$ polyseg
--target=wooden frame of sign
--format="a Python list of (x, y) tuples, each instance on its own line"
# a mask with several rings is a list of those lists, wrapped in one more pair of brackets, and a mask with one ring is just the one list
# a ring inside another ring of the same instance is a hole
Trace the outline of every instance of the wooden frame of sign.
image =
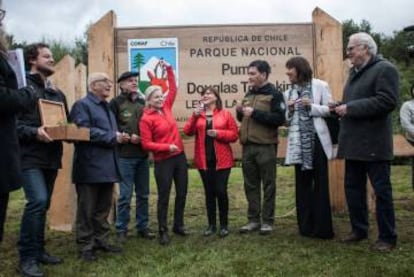
[(47, 100), (39, 99), (38, 104), (41, 118), (42, 126), (45, 126), (46, 131), (51, 138), (55, 140), (85, 141), (90, 141), (90, 129), (83, 127), (79, 127), (74, 124), (68, 124), (64, 106), (63, 103)]

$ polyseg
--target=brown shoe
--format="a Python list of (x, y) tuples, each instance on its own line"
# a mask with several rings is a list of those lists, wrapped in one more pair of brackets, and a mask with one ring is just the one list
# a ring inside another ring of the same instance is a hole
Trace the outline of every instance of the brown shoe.
[(379, 240), (378, 239), (375, 243), (370, 246), (370, 250), (380, 252), (388, 252), (392, 251), (395, 247), (395, 244), (394, 244)]
[(348, 235), (341, 239), (341, 242), (344, 243), (355, 243), (368, 238), (365, 236), (359, 235), (353, 232), (352, 232), (348, 234)]

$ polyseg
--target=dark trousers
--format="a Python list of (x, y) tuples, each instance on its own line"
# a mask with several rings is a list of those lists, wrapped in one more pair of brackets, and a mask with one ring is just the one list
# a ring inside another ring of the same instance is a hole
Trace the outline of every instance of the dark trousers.
[(367, 198), (366, 185), (368, 176), (375, 192), (376, 200), (376, 216), (379, 233), (379, 240), (394, 244), (396, 243), (397, 237), (395, 226), (395, 218), (390, 177), (391, 166), (389, 161), (367, 161), (345, 160), (345, 190), (352, 229), (355, 233), (362, 236), (366, 236), (368, 232), (368, 219)]
[(228, 227), (228, 206), (229, 208), (227, 189), (228, 181), (231, 169), (228, 169), (217, 170), (215, 169), (199, 170), (202, 180), (204, 188), (208, 222), (209, 225), (216, 226), (216, 209), (217, 203), (219, 209), (220, 227)]
[[(268, 145), (252, 144), (243, 145), (242, 165), (244, 181), (244, 187), (246, 196), (248, 203), (248, 216), (249, 222), (255, 222), (260, 223), (260, 216), (264, 224), (273, 224), (274, 220), (275, 208), (276, 184), (276, 159), (277, 145), (273, 144)], [(263, 207), (261, 204), (261, 190), (263, 184)]]
[(334, 234), (333, 232), (330, 202), (329, 195), (329, 190), (328, 167), (327, 160), (322, 147), (318, 138), (316, 136), (315, 141), (313, 160), (313, 169), (301, 171), (301, 165), (295, 165), (296, 206), (299, 231), (301, 235), (305, 236), (321, 238), (332, 238)]
[(9, 193), (1, 193), (0, 196), (0, 242), (2, 242), (3, 238), (4, 230), (4, 226), (6, 218), (7, 209), (9, 197)]
[(57, 170), (53, 169), (27, 169), (23, 171), (22, 176), (23, 184), (22, 184), (27, 202), (24, 209), (21, 223), (20, 236), (18, 244), (18, 248), (21, 261), (32, 259), (35, 259), (45, 251), (45, 233), (46, 215), (49, 208), (55, 180), (57, 176)]
[(176, 193), (174, 215), (174, 228), (180, 228), (184, 227), (184, 211), (186, 200), (188, 181), (188, 168), (186, 158), (184, 154), (180, 154), (164, 160), (155, 162), (154, 167), (154, 173), (157, 185), (158, 192), (157, 215), (159, 226), (159, 231), (168, 231), (168, 225), (167, 220), (169, 201), (170, 193), (173, 180), (174, 181)]
[(93, 250), (94, 246), (107, 243), (110, 230), (109, 224), (107, 219), (111, 209), (113, 187), (113, 183), (97, 183), (93, 184), (76, 184), (77, 198), (76, 232), (76, 241), (80, 252)]

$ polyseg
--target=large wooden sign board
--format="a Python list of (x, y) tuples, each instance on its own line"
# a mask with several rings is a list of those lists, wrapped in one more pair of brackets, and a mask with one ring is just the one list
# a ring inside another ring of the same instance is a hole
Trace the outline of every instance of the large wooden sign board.
[(248, 64), (252, 61), (257, 59), (266, 60), (271, 66), (272, 73), (268, 79), (282, 92), (290, 86), (286, 74), (285, 63), (291, 57), (300, 55), (308, 59), (313, 66), (314, 60), (314, 53), (313, 24), (300, 24), (235, 25), (170, 27), (132, 28), (118, 28), (115, 33), (116, 65), (116, 75), (128, 70), (140, 72), (141, 83), (140, 87), (143, 92), (146, 86), (162, 81), (165, 76), (157, 65), (159, 59), (164, 59), (173, 66), (178, 81), (178, 95), (173, 110), (178, 123), (181, 128), (190, 115), (194, 106), (200, 98), (199, 94), (206, 86), (214, 86), (220, 93), (223, 101), (224, 107), (233, 111), (236, 104), (248, 90), (247, 73)]

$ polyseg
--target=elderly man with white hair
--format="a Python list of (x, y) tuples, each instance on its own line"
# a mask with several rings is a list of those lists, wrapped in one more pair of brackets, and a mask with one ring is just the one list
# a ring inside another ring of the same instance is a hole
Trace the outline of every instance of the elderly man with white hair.
[(345, 190), (352, 230), (350, 234), (342, 240), (346, 243), (353, 243), (368, 238), (368, 214), (366, 192), (367, 175), (371, 181), (376, 197), (376, 216), (378, 227), (378, 239), (370, 249), (378, 251), (390, 251), (395, 247), (397, 240), (390, 173), (391, 169), (390, 162), (393, 158), (392, 112), (397, 106), (399, 95), (399, 75), (394, 65), (377, 54), (377, 45), (371, 36), (366, 33), (357, 33), (350, 36), (346, 51), (347, 55), (353, 66), (344, 89), (343, 104), (335, 108), (336, 113), (341, 117), (341, 127), (339, 138), (338, 156), (345, 158)]
[(111, 208), (113, 185), (120, 180), (116, 152), (116, 145), (123, 142), (126, 138), (118, 131), (116, 120), (106, 100), (110, 95), (113, 83), (106, 73), (91, 73), (88, 79), (88, 92), (87, 96), (77, 101), (73, 106), (70, 115), (73, 122), (80, 126), (90, 128), (90, 142), (75, 142), (75, 151), (73, 163), (73, 172), (72, 177), (75, 184), (78, 198), (77, 203), (76, 230), (76, 241), (78, 245), (80, 258), (86, 261), (95, 261), (97, 257), (94, 250), (114, 253), (121, 252), (121, 248), (108, 243), (110, 229), (107, 220)]

